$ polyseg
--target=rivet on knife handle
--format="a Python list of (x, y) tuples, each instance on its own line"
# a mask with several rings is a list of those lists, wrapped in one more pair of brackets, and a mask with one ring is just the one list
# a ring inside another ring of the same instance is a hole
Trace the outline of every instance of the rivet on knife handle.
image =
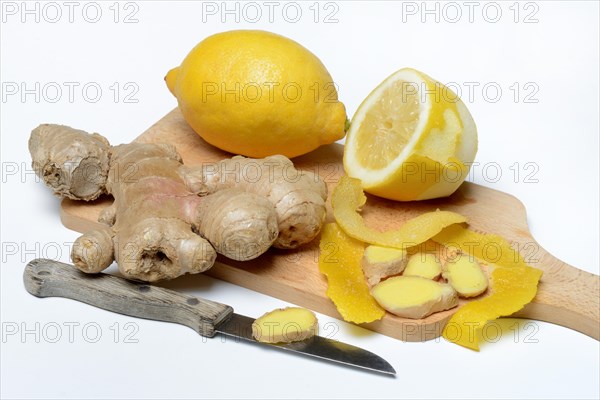
[(171, 290), (130, 281), (107, 274), (88, 275), (67, 264), (47, 259), (36, 259), (27, 264), (24, 274), (24, 283), (28, 292), (38, 297), (60, 297), (69, 298), (111, 311), (131, 316), (183, 324), (193, 329), (203, 336), (212, 337), (216, 334), (215, 327), (232, 315), (233, 309), (229, 306), (208, 300), (182, 294)]

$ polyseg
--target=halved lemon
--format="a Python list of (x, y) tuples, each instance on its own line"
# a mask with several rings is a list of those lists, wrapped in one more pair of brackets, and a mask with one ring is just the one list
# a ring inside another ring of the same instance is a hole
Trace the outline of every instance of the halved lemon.
[(356, 111), (347, 134), (344, 152), (344, 167), (347, 174), (351, 177), (360, 179), (366, 192), (389, 199), (405, 201), (420, 200), (449, 196), (457, 189), (466, 178), (477, 151), (477, 132), (475, 122), (464, 104), (453, 91), (423, 73), (406, 67), (394, 73), (369, 94)]

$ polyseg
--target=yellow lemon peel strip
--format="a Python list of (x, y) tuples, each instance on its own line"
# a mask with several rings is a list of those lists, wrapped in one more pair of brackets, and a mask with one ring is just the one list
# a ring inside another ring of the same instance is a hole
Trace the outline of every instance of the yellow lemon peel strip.
[[(432, 240), (450, 247), (458, 247), (463, 251), (483, 261), (496, 264), (491, 275), (490, 288), (492, 295), (469, 303), (463, 306), (453, 315), (444, 328), (443, 337), (449, 341), (474, 350), (479, 351), (479, 336), (485, 324), (500, 317), (510, 315), (520, 310), (536, 296), (537, 286), (542, 275), (542, 271), (527, 265), (521, 255), (510, 247), (509, 243), (504, 239), (496, 235), (473, 232), (459, 226), (452, 226), (445, 229)], [(498, 252), (493, 256), (485, 249), (494, 246)]]
[(371, 295), (362, 270), (361, 261), (364, 250), (364, 244), (347, 236), (336, 223), (331, 223), (324, 226), (320, 242), (319, 265), (320, 272), (328, 278), (328, 288), (326, 294), (330, 298), (345, 321), (358, 324), (371, 322), (382, 318), (385, 312), (377, 303)]
[(480, 260), (490, 264), (494, 264), (505, 267), (523, 267), (527, 266), (523, 258), (517, 250), (513, 249), (508, 241), (498, 235), (490, 234), (482, 234), (465, 228), (459, 225), (453, 225), (445, 228), (438, 234), (433, 237), (433, 240), (438, 243), (450, 248), (458, 248), (464, 253), (470, 254)]
[(400, 229), (384, 232), (380, 232), (367, 226), (358, 211), (366, 204), (366, 197), (362, 189), (360, 180), (348, 177), (343, 175), (333, 191), (331, 200), (334, 216), (336, 221), (348, 236), (367, 243), (380, 246), (404, 249), (417, 245), (426, 241), (439, 233), (448, 226), (459, 223), (463, 223), (467, 221), (465, 217), (457, 213), (446, 211), (439, 211), (425, 213), (406, 221)]

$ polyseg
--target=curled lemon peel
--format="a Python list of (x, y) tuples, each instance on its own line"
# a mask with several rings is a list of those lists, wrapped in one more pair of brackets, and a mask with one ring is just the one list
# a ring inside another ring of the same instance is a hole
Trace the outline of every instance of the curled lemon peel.
[(331, 200), (334, 216), (336, 221), (348, 236), (366, 243), (380, 246), (404, 249), (418, 245), (437, 235), (445, 228), (451, 225), (468, 221), (464, 216), (450, 211), (435, 211), (422, 214), (405, 222), (399, 229), (385, 232), (379, 232), (367, 226), (358, 211), (366, 204), (366, 197), (362, 189), (360, 180), (346, 176), (342, 176), (338, 184), (333, 191)]
[(371, 322), (382, 318), (385, 312), (377, 303), (371, 294), (362, 270), (361, 265), (364, 249), (364, 244), (346, 235), (342, 229), (335, 223), (331, 223), (324, 226), (320, 242), (319, 265), (320, 272), (326, 276), (328, 281), (327, 296), (332, 300), (341, 316), (346, 321), (358, 324)]
[[(443, 330), (443, 337), (449, 341), (474, 350), (479, 351), (479, 338), (486, 323), (500, 317), (510, 315), (520, 310), (536, 296), (537, 286), (542, 275), (542, 271), (527, 265), (521, 255), (511, 247), (507, 241), (499, 236), (491, 234), (482, 234), (468, 230), (459, 226), (452, 226), (445, 229), (433, 238), (434, 241), (449, 247), (458, 247), (464, 252), (486, 262), (496, 264), (491, 274), (490, 290), (492, 294), (479, 300), (470, 302), (459, 309), (450, 319)], [(493, 256), (485, 248), (494, 247), (496, 252)]]
[(513, 249), (508, 241), (498, 235), (490, 234), (482, 234), (465, 228), (459, 225), (453, 225), (445, 228), (439, 233), (432, 238), (436, 242), (450, 248), (458, 248), (463, 252), (471, 255), (476, 258), (489, 264), (494, 264), (505, 267), (523, 267), (527, 266), (524, 259), (517, 250)]

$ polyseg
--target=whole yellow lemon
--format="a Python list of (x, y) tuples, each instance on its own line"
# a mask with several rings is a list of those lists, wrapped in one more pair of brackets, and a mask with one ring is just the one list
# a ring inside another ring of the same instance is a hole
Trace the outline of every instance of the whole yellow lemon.
[(303, 46), (285, 37), (269, 32), (253, 30), (239, 30), (220, 33), (207, 38), (194, 47), (179, 66), (169, 71), (165, 79), (169, 89), (177, 99), (180, 110), (191, 127), (207, 142), (229, 152), (252, 157), (263, 157), (275, 154), (295, 157), (340, 139), (345, 135), (346, 114), (344, 105), (339, 101), (337, 91), (330, 74), (320, 60)]

